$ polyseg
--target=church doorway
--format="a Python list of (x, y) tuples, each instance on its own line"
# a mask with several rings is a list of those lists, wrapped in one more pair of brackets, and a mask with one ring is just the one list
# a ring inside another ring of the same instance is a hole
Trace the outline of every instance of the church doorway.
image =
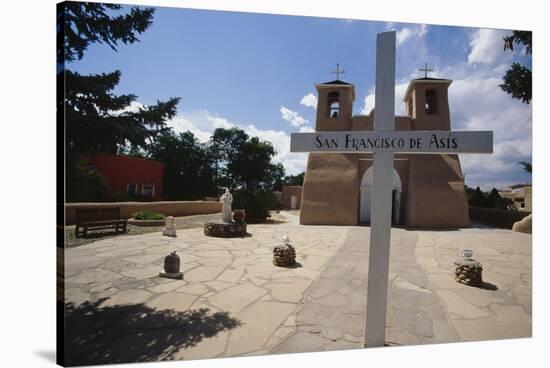
[[(365, 173), (362, 178), (360, 188), (360, 223), (370, 223), (372, 187), (373, 179), (373, 169), (372, 165)], [(401, 180), (396, 170), (394, 168), (393, 172), (392, 195), (392, 224), (397, 225), (400, 220), (399, 216), (400, 212), (401, 192), (402, 192)]]

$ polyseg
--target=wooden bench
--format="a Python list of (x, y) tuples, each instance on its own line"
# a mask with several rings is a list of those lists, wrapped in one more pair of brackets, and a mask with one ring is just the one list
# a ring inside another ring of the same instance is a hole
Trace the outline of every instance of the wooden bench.
[(79, 237), (81, 235), (86, 238), (89, 230), (109, 229), (113, 229), (117, 232), (127, 232), (127, 220), (120, 218), (119, 208), (90, 208), (82, 209), (76, 208), (76, 218), (75, 237)]

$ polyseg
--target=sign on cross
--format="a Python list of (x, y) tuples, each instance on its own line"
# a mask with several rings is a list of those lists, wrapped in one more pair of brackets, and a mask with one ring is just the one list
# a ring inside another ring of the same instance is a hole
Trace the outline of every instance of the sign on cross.
[(376, 73), (374, 123), (373, 131), (295, 133), (291, 134), (291, 152), (373, 153), (373, 201), (371, 207), (371, 222), (365, 334), (365, 347), (384, 346), (391, 231), (391, 205), (394, 152), (413, 154), (474, 153), (493, 153), (493, 135), (491, 131), (394, 131), (395, 121), (394, 107), (395, 99), (395, 32), (378, 33), (376, 48)]

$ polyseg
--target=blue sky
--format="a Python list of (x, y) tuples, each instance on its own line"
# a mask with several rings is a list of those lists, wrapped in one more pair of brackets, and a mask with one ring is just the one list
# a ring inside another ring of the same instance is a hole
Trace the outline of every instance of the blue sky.
[(120, 69), (123, 77), (115, 92), (137, 94), (139, 103), (146, 105), (175, 96), (182, 97), (177, 117), (168, 123), (177, 131), (190, 130), (203, 142), (216, 127), (240, 126), (249, 133), (272, 142), (278, 152), (276, 159), (283, 163), (288, 173), (297, 173), (305, 169), (307, 155), (289, 153), (289, 133), (310, 130), (314, 126), (316, 94), (314, 84), (335, 79), (330, 73), (338, 62), (346, 72), (341, 78), (356, 86), (355, 114), (368, 113), (374, 104), (373, 88), (374, 84), (375, 36), (380, 31), (397, 30), (396, 113), (403, 114), (402, 96), (410, 79), (422, 76), (417, 70), (427, 62), (434, 71), (431, 75), (455, 80), (449, 90), (453, 129), (495, 130), (495, 153), (490, 157), (477, 155), (461, 156), (467, 184), (487, 188), (531, 181), (530, 175), (524, 173), (517, 160), (531, 161), (531, 107), (511, 98), (498, 88), (502, 75), (513, 60), (531, 64), (520, 51), (503, 53), (502, 39), (509, 31), (370, 21), (194, 10), (158, 7), (156, 11), (153, 24), (140, 38), (140, 42), (132, 45), (120, 45), (117, 53), (105, 45), (92, 45), (81, 60), (67, 66), (82, 73), (99, 73)]

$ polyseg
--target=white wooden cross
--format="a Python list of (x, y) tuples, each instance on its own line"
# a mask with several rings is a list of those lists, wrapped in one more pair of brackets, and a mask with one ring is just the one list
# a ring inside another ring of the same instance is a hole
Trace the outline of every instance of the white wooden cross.
[(291, 136), (291, 152), (373, 153), (373, 199), (371, 209), (371, 223), (365, 337), (365, 347), (384, 346), (391, 231), (391, 204), (394, 152), (414, 154), (421, 153), (441, 154), (446, 153), (493, 153), (493, 135), (491, 131), (394, 131), (395, 119), (394, 107), (395, 99), (395, 32), (378, 33), (376, 49), (376, 73), (374, 123), (374, 131), (294, 133)]

